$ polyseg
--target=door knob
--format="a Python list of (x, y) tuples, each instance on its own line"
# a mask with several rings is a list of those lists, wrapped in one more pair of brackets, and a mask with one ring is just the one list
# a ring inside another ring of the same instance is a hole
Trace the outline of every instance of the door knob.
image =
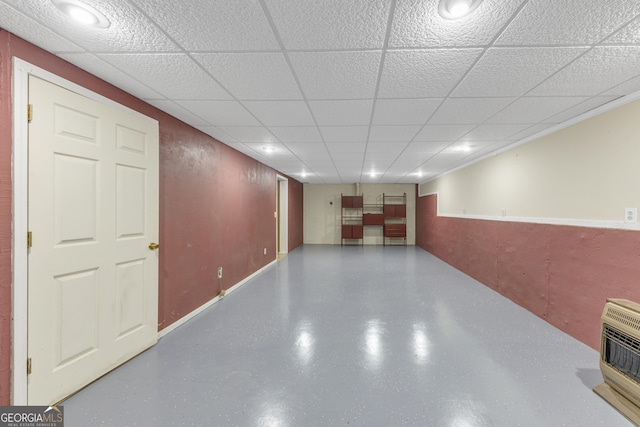
[(150, 243), (148, 247), (149, 247), (150, 250), (154, 250), (159, 249), (160, 245), (157, 243)]

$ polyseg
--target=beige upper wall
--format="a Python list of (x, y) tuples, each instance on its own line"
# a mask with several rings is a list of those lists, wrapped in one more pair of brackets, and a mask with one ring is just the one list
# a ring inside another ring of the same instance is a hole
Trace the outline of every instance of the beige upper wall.
[(459, 215), (502, 216), (502, 209), (506, 209), (506, 216), (559, 219), (623, 221), (625, 208), (640, 207), (640, 101), (636, 101), (581, 122), (539, 139), (517, 147), (441, 177), (420, 186), (420, 194), (439, 193), (439, 214), (444, 215)]
[[(355, 184), (305, 184), (303, 205), (304, 213), (304, 244), (341, 244), (341, 195), (356, 195), (356, 189)], [(364, 197), (364, 204), (377, 204), (382, 203), (382, 195), (398, 195), (407, 194), (407, 244), (415, 245), (415, 195), (416, 187), (412, 184), (360, 184), (360, 192)], [(364, 244), (383, 244), (382, 231), (380, 227), (365, 227)]]

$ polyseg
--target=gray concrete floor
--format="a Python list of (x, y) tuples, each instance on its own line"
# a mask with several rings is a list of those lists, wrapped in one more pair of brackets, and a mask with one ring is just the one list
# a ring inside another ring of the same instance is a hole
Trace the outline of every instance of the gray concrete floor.
[(66, 427), (103, 425), (116, 426), (436, 426), (459, 427), (500, 426), (630, 426), (626, 419), (591, 391), (601, 380), (598, 364), (598, 353), (417, 247), (350, 247), (305, 245), (165, 337), (154, 347), (109, 374), (64, 402)]

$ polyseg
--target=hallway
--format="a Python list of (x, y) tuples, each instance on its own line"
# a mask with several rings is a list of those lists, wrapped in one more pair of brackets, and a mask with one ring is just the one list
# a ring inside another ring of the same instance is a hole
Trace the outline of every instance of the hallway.
[(601, 381), (597, 352), (417, 247), (352, 247), (304, 245), (190, 321), (162, 338), (154, 347), (63, 402), (67, 426), (119, 425), (124, 426), (339, 426), (394, 426), (398, 425), (468, 427), (491, 426), (630, 426), (628, 421), (590, 390)]

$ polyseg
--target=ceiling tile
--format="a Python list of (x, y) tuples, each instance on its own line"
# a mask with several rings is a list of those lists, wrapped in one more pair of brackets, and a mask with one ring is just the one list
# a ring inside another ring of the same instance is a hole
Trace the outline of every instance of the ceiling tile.
[(190, 0), (187, 7), (177, 7), (176, 3), (163, 0), (133, 0), (148, 15), (159, 24), (185, 49), (189, 51), (225, 51), (248, 50), (276, 50), (280, 48), (274, 35), (270, 25), (258, 0), (246, 0), (237, 2), (201, 0)]
[(416, 141), (454, 141), (458, 139), (475, 127), (472, 123), (468, 125), (425, 125), (414, 139)]
[(326, 145), (331, 154), (340, 154), (342, 158), (346, 156), (343, 156), (348, 153), (355, 153), (359, 154), (364, 155), (365, 150), (367, 145), (365, 142), (337, 142), (332, 143), (327, 143)]
[(518, 133), (511, 136), (514, 141), (520, 141), (540, 133), (555, 125), (548, 123), (544, 123), (542, 124), (538, 124), (530, 126)]
[[(231, 99), (230, 95), (222, 88), (193, 61), (186, 54), (100, 54), (100, 58), (147, 85), (156, 91), (171, 99), (213, 99), (220, 100)], [(180, 80), (180, 84), (176, 84), (176, 80)]]
[(629, 18), (640, 14), (640, 2), (633, 0), (564, 0), (560, 2), (551, 0), (530, 0), (496, 41), (496, 45), (584, 45), (597, 43), (628, 22)]
[(328, 100), (326, 101), (309, 101), (308, 103), (319, 126), (363, 125), (370, 125), (373, 100)]
[(37, 21), (46, 25), (59, 35), (91, 52), (146, 52), (175, 51), (177, 47), (162, 31), (139, 10), (128, 1), (124, 0), (114, 0), (107, 2), (87, 1), (102, 12), (110, 21), (110, 26), (106, 28), (101, 28), (73, 25), (67, 16), (57, 9), (51, 1), (37, 1), (3, 0), (25, 14), (31, 16)]
[(164, 99), (165, 97), (142, 82), (121, 71), (115, 67), (92, 54), (67, 53), (69, 54), (60, 54), (59, 56), (69, 62), (79, 67), (137, 97), (145, 100), (154, 99)]
[(243, 147), (245, 151), (249, 149), (225, 133), (221, 131), (217, 128), (213, 126), (196, 126), (196, 128), (206, 134), (211, 136), (217, 140), (235, 148), (239, 151), (243, 151), (241, 149), (237, 148), (238, 146)]
[(390, 0), (352, 0), (346, 1), (324, 0), (301, 0), (286, 2), (275, 0), (264, 0), (284, 44), (287, 49), (341, 49), (364, 48), (381, 48), (384, 43), (389, 12)]
[(640, 18), (637, 18), (614, 34), (603, 42), (603, 44), (640, 44)]
[(289, 56), (295, 72), (301, 84), (305, 96), (309, 99), (370, 99), (374, 97), (381, 56), (381, 52), (373, 51), (359, 52), (355, 51), (347, 52), (291, 52)]
[(300, 91), (283, 54), (279, 53), (218, 53), (216, 54), (192, 54), (193, 58), (199, 62), (211, 75), (233, 95), (238, 99), (243, 100), (302, 99), (302, 95)]
[(568, 109), (554, 116), (549, 119), (545, 120), (547, 122), (560, 123), (564, 122), (598, 107), (608, 103), (618, 98), (619, 97), (613, 96), (607, 97), (599, 97), (591, 98)]
[(640, 46), (609, 46), (605, 47), (596, 47), (531, 91), (528, 95), (543, 96), (569, 96), (596, 95), (630, 79), (640, 74)]
[(480, 124), (499, 111), (514, 100), (513, 98), (450, 98), (445, 101), (441, 107), (434, 115), (428, 124)]
[(377, 155), (379, 158), (390, 157), (394, 159), (407, 147), (408, 143), (382, 142), (369, 142), (367, 145), (366, 156), (370, 156)]
[(322, 142), (322, 137), (319, 132), (317, 127), (313, 126), (287, 127), (271, 126), (269, 129), (281, 142), (286, 143), (309, 142)]
[(238, 101), (210, 101), (197, 100), (193, 101), (177, 101), (178, 104), (205, 120), (210, 124), (214, 126), (260, 126), (260, 124)]
[(250, 111), (266, 126), (307, 126), (314, 125), (313, 119), (304, 101), (246, 101), (242, 104)]
[(601, 93), (600, 95), (607, 96), (611, 95), (612, 96), (618, 96), (618, 97), (633, 93), (640, 90), (640, 76), (631, 79), (614, 87), (613, 88)]
[(463, 137), (462, 140), (467, 141), (493, 141), (502, 139), (511, 140), (511, 136), (518, 133), (531, 125), (527, 124), (485, 124), (477, 127)]
[(586, 100), (586, 97), (524, 97), (519, 99), (491, 118), (487, 123), (499, 123), (503, 124), (514, 123), (527, 123), (532, 124), (543, 121), (548, 118)]
[(271, 134), (267, 128), (259, 126), (249, 127), (251, 126), (239, 126), (235, 127), (227, 126), (219, 126), (218, 129), (232, 137), (238, 141), (244, 143), (268, 143), (277, 142), (277, 139)]
[(495, 37), (517, 9), (526, 0), (484, 0), (473, 14), (463, 19), (457, 20), (443, 19), (438, 12), (439, 0), (398, 0), (396, 6), (389, 42), (390, 47), (420, 47), (471, 46), (486, 45)]
[(84, 49), (64, 37), (49, 29), (41, 25), (37, 21), (26, 16), (4, 3), (0, 3), (0, 27), (14, 34), (21, 34), (24, 39), (46, 50), (54, 53), (61, 52), (83, 52)]
[(324, 155), (328, 154), (327, 148), (324, 143), (289, 143), (285, 144), (294, 154), (299, 155), (307, 154), (318, 155)]
[(417, 142), (413, 141), (405, 149), (403, 154), (414, 156), (427, 155), (432, 155), (441, 151), (448, 146), (451, 142), (447, 141), (435, 142)]
[(368, 126), (325, 126), (319, 128), (324, 138), (325, 142), (366, 142), (368, 133)]
[(453, 49), (449, 50), (440, 49), (436, 50), (400, 50), (387, 52), (382, 73), (378, 98), (423, 98), (447, 96), (459, 82), (482, 51), (482, 49)]
[(413, 125), (407, 125), (403, 126), (371, 126), (369, 137), (369, 141), (384, 142), (407, 142), (413, 139), (421, 128), (421, 126)]
[(488, 50), (451, 95), (455, 97), (521, 96), (584, 52), (586, 48), (494, 48)]
[(172, 101), (166, 100), (147, 100), (147, 103), (167, 113), (180, 120), (193, 126), (206, 126), (207, 122), (201, 118), (177, 104)]
[(436, 110), (443, 100), (438, 98), (433, 99), (377, 99), (375, 106), (375, 111), (373, 119), (373, 124), (378, 125), (422, 125), (427, 121)]

